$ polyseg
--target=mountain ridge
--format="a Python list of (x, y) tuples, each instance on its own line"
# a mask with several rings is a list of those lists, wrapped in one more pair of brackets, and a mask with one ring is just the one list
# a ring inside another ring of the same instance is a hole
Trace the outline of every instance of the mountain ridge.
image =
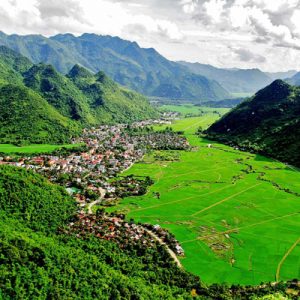
[(3, 33), (0, 36), (0, 44), (7, 46), (27, 57), (35, 63), (43, 62), (54, 65), (57, 70), (64, 74), (68, 73), (74, 64), (79, 64), (95, 73), (102, 70), (114, 80), (120, 84), (141, 93), (152, 96), (186, 99), (195, 101), (206, 100), (217, 100), (230, 97), (229, 93), (216, 81), (210, 80), (203, 76), (192, 73), (185, 67), (175, 62), (170, 61), (162, 56), (154, 48), (141, 48), (137, 43), (124, 40), (118, 37), (104, 36), (92, 34), (83, 34), (77, 37), (71, 34), (61, 34), (48, 38), (38, 35), (33, 35), (21, 36), (15, 35), (11, 36)]
[[(145, 97), (135, 92), (125, 89), (106, 76), (102, 71), (94, 75), (82, 67), (74, 66), (73, 71), (73, 78), (63, 75), (55, 70), (54, 66), (41, 63), (35, 65), (12, 50), (0, 46), (0, 101), (1, 105), (0, 116), (0, 142), (17, 144), (30, 143), (68, 143), (73, 136), (78, 135), (83, 128), (107, 123), (130, 123), (135, 121), (157, 117), (158, 113), (149, 103)], [(76, 81), (76, 76), (82, 78)]]
[[(179, 63), (189, 68), (193, 73), (200, 74), (209, 78), (217, 81), (223, 86), (231, 93), (253, 93), (271, 83), (276, 78), (272, 78), (272, 73), (266, 73), (257, 68), (248, 69), (228, 68), (218, 68), (211, 65), (198, 63), (192, 63), (181, 61)], [(281, 74), (281, 79), (285, 78), (285, 74), (288, 78), (288, 72)]]
[(300, 167), (300, 158), (298, 154), (300, 147), (300, 88), (292, 86), (281, 80), (276, 80), (271, 84), (258, 92), (251, 98), (243, 102), (224, 116), (207, 130), (207, 134), (209, 138), (228, 144), (237, 145), (240, 147), (264, 154), (274, 158), (294, 165)]

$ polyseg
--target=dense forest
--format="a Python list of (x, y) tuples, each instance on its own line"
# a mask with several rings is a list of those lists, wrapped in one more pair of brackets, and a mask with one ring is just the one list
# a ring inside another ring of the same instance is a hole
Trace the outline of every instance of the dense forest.
[(124, 122), (129, 123), (134, 121), (156, 117), (157, 113), (150, 105), (145, 97), (135, 92), (130, 91), (118, 85), (102, 72), (94, 74), (76, 64), (67, 77), (59, 73), (50, 65), (41, 64), (33, 65), (29, 60), (4, 46), (0, 46), (0, 103), (1, 107), (0, 114), (0, 143), (24, 144), (29, 143), (67, 143), (71, 137), (78, 135), (83, 127), (106, 123)]
[(299, 167), (300, 165), (300, 156), (297, 154), (300, 147), (300, 88), (288, 84), (281, 80), (275, 80), (272, 84), (256, 93), (253, 97), (243, 102), (210, 127), (207, 131), (209, 138), (214, 139), (227, 144), (233, 145), (264, 154)]
[(76, 219), (77, 208), (72, 198), (60, 187), (52, 184), (40, 176), (30, 171), (10, 166), (0, 165), (0, 299), (143, 299), (250, 299), (253, 295), (258, 297), (275, 292), (286, 293), (287, 287), (296, 288), (296, 283), (291, 282), (274, 286), (267, 284), (260, 287), (248, 287), (217, 285), (207, 286), (201, 282), (199, 278), (177, 267), (163, 246), (157, 244), (156, 248), (151, 248), (136, 246), (125, 250), (120, 248), (116, 243), (96, 238), (91, 234), (80, 238), (75, 235), (66, 234), (64, 229), (68, 224)]

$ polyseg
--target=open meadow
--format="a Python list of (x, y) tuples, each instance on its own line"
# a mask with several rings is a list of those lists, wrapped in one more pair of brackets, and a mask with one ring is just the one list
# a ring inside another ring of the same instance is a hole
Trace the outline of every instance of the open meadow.
[[(156, 181), (145, 196), (124, 198), (118, 206), (108, 209), (125, 212), (128, 218), (134, 218), (136, 222), (158, 224), (170, 230), (182, 244), (186, 256), (181, 259), (184, 268), (199, 276), (207, 283), (221, 282), (244, 284), (259, 284), (260, 282), (286, 280), (300, 277), (300, 173), (297, 169), (261, 156), (244, 152), (200, 138), (194, 134), (199, 126), (205, 128), (219, 117), (216, 113), (208, 112), (199, 117), (185, 118), (171, 125), (174, 130), (184, 130), (186, 136), (193, 147), (191, 151), (156, 151), (146, 156), (142, 162), (136, 164), (122, 175), (136, 174), (150, 177)], [(160, 192), (160, 198), (155, 196), (155, 192)], [(184, 108), (185, 114), (189, 108)]]
[(39, 144), (33, 144), (25, 146), (17, 146), (9, 144), (0, 144), (0, 153), (8, 153), (6, 154), (13, 153), (31, 154), (34, 153), (47, 153), (63, 148), (72, 148), (80, 146), (80, 144), (71, 144), (59, 145)]

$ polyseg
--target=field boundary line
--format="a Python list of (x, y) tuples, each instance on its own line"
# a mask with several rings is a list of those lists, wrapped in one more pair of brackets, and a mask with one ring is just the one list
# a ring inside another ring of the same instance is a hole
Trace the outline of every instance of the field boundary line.
[(258, 183), (260, 184), (255, 184), (255, 185), (248, 188), (244, 190), (230, 196), (224, 199), (209, 206), (191, 215), (191, 216), (195, 216), (203, 212), (212, 208), (229, 200), (245, 192), (258, 186), (262, 184), (263, 183)]
[(231, 187), (232, 186), (231, 184), (216, 190), (202, 194), (203, 195), (198, 195), (189, 197), (182, 199), (172, 201), (164, 203), (159, 204), (152, 206), (147, 207), (134, 210), (130, 211), (133, 212), (140, 211), (150, 209), (159, 207), (167, 205), (184, 201), (199, 197), (201, 198), (201, 197), (218, 192), (224, 189)]
[(229, 229), (225, 231), (215, 233), (204, 236), (199, 237), (195, 239), (184, 241), (181, 242), (181, 244), (197, 241), (200, 241), (204, 239), (218, 235), (227, 234), (233, 233), (238, 231), (242, 229), (253, 227), (270, 222), (288, 217), (294, 216), (299, 214), (300, 212), (296, 212), (294, 213), (288, 214), (263, 221), (247, 225), (230, 229)]
[(281, 268), (283, 264), (286, 259), (290, 254), (296, 247), (300, 242), (300, 236), (288, 250), (283, 257), (279, 263), (276, 271), (276, 282), (279, 282)]

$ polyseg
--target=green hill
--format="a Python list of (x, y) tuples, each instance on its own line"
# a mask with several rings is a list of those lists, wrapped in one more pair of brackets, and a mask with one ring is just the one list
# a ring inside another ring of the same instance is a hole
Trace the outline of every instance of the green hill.
[(32, 229), (45, 232), (55, 231), (59, 226), (63, 226), (70, 218), (76, 212), (77, 206), (75, 202), (62, 187), (50, 183), (45, 178), (34, 173), (25, 170), (25, 169), (2, 165), (0, 168), (0, 211), (4, 212), (8, 215), (13, 217)]
[(163, 249), (156, 253), (153, 249), (144, 249), (144, 253), (134, 249), (130, 253), (120, 249), (116, 244), (87, 235), (85, 240), (65, 233), (61, 230), (74, 216), (76, 212), (76, 206), (74, 202), (61, 187), (52, 184), (42, 177), (30, 171), (9, 166), (0, 165), (0, 299), (188, 299), (190, 293), (193, 288), (200, 290), (200, 283), (198, 278), (179, 269), (168, 256), (167, 252)]
[(3, 46), (0, 46), (0, 86), (1, 84), (12, 83), (22, 83), (22, 79), (21, 72), (23, 72), (30, 68), (32, 64), (28, 59), (8, 48)]
[(168, 60), (152, 48), (146, 49), (140, 47), (137, 43), (124, 40), (117, 37), (107, 36), (101, 36), (93, 34), (83, 34), (82, 36), (76, 37), (71, 34), (61, 34), (48, 38), (38, 35), (29, 35), (25, 36), (13, 35), (6, 35), (0, 31), (0, 45), (4, 45), (13, 49), (37, 63), (41, 62), (52, 65), (59, 71), (65, 75), (75, 64), (79, 64), (96, 73), (102, 70), (115, 81), (124, 86), (146, 95), (179, 99), (192, 100), (196, 102), (212, 100), (217, 100), (230, 97), (228, 93), (217, 81), (210, 80), (203, 76), (195, 74), (186, 67), (174, 62)]
[(157, 117), (157, 113), (145, 97), (137, 93), (129, 91), (120, 86), (107, 77), (102, 71), (95, 75), (83, 68), (76, 65), (67, 76), (60, 74), (50, 65), (39, 64), (33, 66), (29, 60), (2, 45), (0, 49), (0, 101), (1, 105), (0, 118), (0, 143), (67, 143), (73, 135), (79, 135), (81, 128), (106, 123), (129, 122)]
[(300, 166), (300, 158), (299, 154), (300, 148), (300, 88), (291, 86), (281, 80), (276, 80), (270, 85), (256, 93), (255, 96), (243, 102), (210, 127), (207, 131), (209, 137), (225, 143), (232, 144), (266, 154), (279, 160)]
[(266, 284), (264, 288), (233, 286), (231, 289), (224, 285), (214, 285), (207, 287), (200, 282), (199, 278), (177, 267), (165, 248), (161, 246), (151, 247), (144, 247), (136, 246), (129, 249), (121, 249), (116, 243), (97, 238), (92, 234), (88, 234), (83, 238), (66, 233), (67, 224), (75, 219), (76, 207), (72, 198), (60, 187), (50, 183), (39, 175), (27, 170), (9, 166), (0, 165), (0, 299), (112, 299), (130, 299), (135, 300), (146, 299), (249, 299), (255, 295), (263, 295), (278, 291), (285, 292), (288, 285), (271, 286)]
[(60, 144), (69, 142), (71, 137), (79, 133), (79, 128), (78, 124), (63, 116), (43, 98), (38, 94), (32, 90), (21, 85), (13, 85), (11, 84), (0, 87), (0, 143), (12, 143), (16, 144), (33, 143), (53, 143)]
[(108, 77), (102, 71), (94, 75), (79, 65), (75, 65), (70, 71), (67, 76), (82, 93), (86, 97), (90, 112), (96, 123), (130, 122), (143, 119), (152, 118), (158, 116), (156, 111), (149, 104), (146, 98), (140, 94), (126, 89), (120, 86)]

